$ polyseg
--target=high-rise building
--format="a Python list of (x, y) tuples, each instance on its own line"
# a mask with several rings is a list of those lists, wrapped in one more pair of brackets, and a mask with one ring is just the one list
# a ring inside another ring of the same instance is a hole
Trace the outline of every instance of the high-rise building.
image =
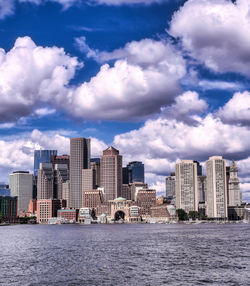
[(61, 164), (65, 165), (66, 164), (68, 168), (69, 171), (70, 165), (70, 156), (68, 155), (52, 155), (50, 159), (51, 164), (52, 163), (54, 169), (56, 164)]
[(37, 198), (38, 200), (45, 199), (43, 200), (51, 199), (55, 198), (54, 189), (54, 179), (53, 168), (51, 163), (40, 163), (40, 167), (38, 171), (37, 184)]
[(9, 181), (10, 185), (9, 185), (11, 192), (11, 196), (17, 196), (18, 198), (18, 213), (22, 212), (20, 211), (28, 212), (29, 201), (32, 199), (33, 183), (33, 175), (31, 174), (27, 171), (16, 171), (9, 175)]
[(34, 153), (34, 176), (37, 176), (38, 174), (38, 170), (40, 166), (40, 163), (50, 163), (51, 161), (51, 156), (53, 155), (57, 155), (57, 150), (35, 150)]
[(83, 203), (82, 200), (83, 197), (82, 192), (82, 169), (90, 169), (90, 139), (80, 138), (71, 138), (70, 141), (70, 190), (69, 203), (69, 207), (81, 209)]
[(101, 157), (101, 185), (104, 189), (104, 194), (105, 200), (113, 200), (121, 195), (122, 181), (122, 156), (120, 155), (118, 150), (111, 146), (110, 147), (103, 151), (103, 155)]
[(62, 184), (62, 198), (64, 201), (65, 199), (67, 203), (67, 207), (69, 205), (69, 201), (70, 187), (70, 182), (69, 180), (67, 181), (66, 182)]
[(176, 163), (176, 208), (185, 210), (186, 212), (193, 211), (198, 211), (198, 192), (197, 169), (197, 164), (195, 161), (189, 160), (180, 160), (180, 161)]
[[(94, 158), (95, 160), (94, 162), (92, 158), (91, 161), (91, 169), (93, 169), (95, 173), (94, 183), (95, 189), (98, 187), (100, 187), (100, 160), (99, 158)], [(97, 160), (99, 159), (99, 161)]]
[(61, 199), (63, 199), (63, 183), (64, 183), (69, 180), (69, 174), (68, 165), (66, 164), (55, 164), (53, 169), (54, 171), (54, 198)]
[(83, 169), (82, 172), (82, 190), (83, 200), (82, 198), (83, 205), (80, 207), (83, 207), (85, 205), (84, 200), (84, 192), (86, 191), (90, 191), (94, 189), (95, 189), (95, 170), (91, 169)]
[(232, 167), (231, 165), (230, 170), (229, 189), (229, 206), (240, 206), (241, 204), (241, 199), (240, 186), (240, 182), (238, 178), (238, 169), (235, 162), (233, 160), (232, 163)]
[(198, 176), (198, 193), (199, 203), (204, 203), (206, 201), (207, 185), (206, 176)]
[(127, 167), (124, 167), (123, 170), (123, 184), (133, 183), (136, 182), (140, 182), (144, 183), (144, 164), (141, 162), (137, 161), (133, 161), (133, 162), (128, 163)]
[(143, 216), (147, 216), (151, 214), (151, 207), (155, 205), (156, 201), (156, 190), (148, 189), (143, 189), (139, 190), (137, 195), (136, 202), (137, 206), (141, 207), (140, 208), (140, 214)]
[(207, 178), (207, 200), (206, 213), (208, 217), (213, 218), (227, 218), (227, 198), (226, 175), (226, 161), (220, 156), (213, 156), (206, 162)]
[(166, 197), (170, 199), (171, 199), (175, 198), (176, 194), (175, 196), (175, 182), (176, 178), (175, 177), (175, 173), (171, 173), (170, 176), (166, 177), (165, 185), (166, 187)]

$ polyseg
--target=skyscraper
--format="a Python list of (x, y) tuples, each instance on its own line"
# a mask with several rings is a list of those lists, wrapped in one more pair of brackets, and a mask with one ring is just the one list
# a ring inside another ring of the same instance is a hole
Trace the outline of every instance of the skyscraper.
[(54, 198), (61, 199), (63, 199), (63, 183), (64, 183), (69, 180), (69, 174), (68, 165), (66, 164), (55, 164), (53, 168), (54, 172)]
[(232, 160), (232, 165), (230, 168), (229, 188), (229, 206), (240, 206), (241, 204), (240, 184), (238, 177), (238, 169), (235, 162), (233, 161)]
[(213, 218), (227, 218), (227, 198), (226, 175), (226, 161), (220, 156), (213, 156), (206, 162), (207, 176), (207, 204), (206, 213), (208, 217)]
[(166, 177), (165, 185), (166, 187), (166, 197), (170, 199), (172, 199), (176, 196), (175, 183), (176, 179), (175, 177), (175, 173), (171, 173), (170, 176)]
[(31, 174), (27, 171), (16, 171), (9, 175), (9, 179), (11, 194), (11, 196), (17, 196), (18, 198), (18, 212), (23, 211), (27, 212), (28, 210), (29, 202), (32, 198), (33, 184), (33, 175)]
[(93, 169), (95, 173), (94, 180), (94, 187), (95, 189), (100, 186), (100, 158), (93, 158), (90, 163), (91, 165), (91, 169)]
[(123, 168), (123, 184), (127, 184), (136, 182), (140, 182), (144, 183), (144, 164), (141, 162), (137, 161), (133, 161), (128, 163), (127, 167)]
[(104, 189), (104, 196), (105, 200), (113, 200), (121, 195), (122, 181), (122, 156), (120, 155), (118, 150), (111, 146), (110, 147), (103, 151), (103, 155), (101, 157), (101, 185)]
[(206, 201), (207, 189), (207, 183), (206, 176), (199, 176), (197, 177), (198, 181), (198, 191), (199, 203), (204, 203)]
[(82, 191), (82, 169), (90, 169), (90, 139), (82, 138), (71, 138), (70, 141), (70, 188), (69, 203), (69, 207), (77, 208), (81, 208), (83, 204), (82, 200), (83, 196)]
[(37, 184), (37, 198), (38, 200), (45, 199), (53, 199), (54, 197), (54, 180), (53, 168), (51, 163), (40, 163), (40, 167), (38, 171)]
[(57, 155), (57, 150), (35, 150), (34, 153), (34, 176), (37, 176), (38, 174), (38, 170), (40, 166), (40, 163), (50, 163), (51, 161), (51, 156), (53, 155)]
[(198, 211), (198, 193), (197, 170), (197, 164), (195, 161), (189, 160), (182, 160), (176, 163), (176, 208), (185, 210), (186, 212), (193, 211)]

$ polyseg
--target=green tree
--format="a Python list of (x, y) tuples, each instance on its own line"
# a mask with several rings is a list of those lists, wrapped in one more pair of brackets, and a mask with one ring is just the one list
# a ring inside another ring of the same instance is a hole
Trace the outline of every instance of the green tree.
[(188, 216), (190, 218), (193, 220), (194, 220), (200, 217), (200, 214), (196, 211), (189, 211)]
[(188, 216), (186, 212), (182, 209), (178, 209), (176, 210), (179, 220), (182, 221), (188, 220)]

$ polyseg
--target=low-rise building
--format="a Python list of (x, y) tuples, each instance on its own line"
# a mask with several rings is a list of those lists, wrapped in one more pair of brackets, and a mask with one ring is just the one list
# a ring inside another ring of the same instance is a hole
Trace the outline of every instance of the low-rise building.
[(63, 219), (68, 221), (71, 222), (71, 221), (74, 222), (78, 221), (78, 216), (79, 210), (77, 209), (64, 208), (62, 209), (57, 210), (57, 217), (59, 217), (63, 218)]

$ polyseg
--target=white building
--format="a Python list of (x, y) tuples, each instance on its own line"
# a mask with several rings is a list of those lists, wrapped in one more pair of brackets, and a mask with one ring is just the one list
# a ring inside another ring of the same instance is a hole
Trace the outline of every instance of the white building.
[(240, 206), (241, 204), (241, 197), (240, 186), (240, 182), (238, 178), (238, 169), (234, 161), (232, 161), (232, 166), (230, 166), (230, 176), (228, 186), (229, 184), (229, 206)]
[(198, 211), (198, 192), (197, 169), (197, 162), (195, 162), (191, 160), (180, 160), (180, 161), (176, 163), (176, 209), (182, 209), (186, 211), (186, 212), (193, 211)]
[(29, 201), (32, 199), (33, 185), (33, 175), (31, 174), (27, 171), (16, 171), (9, 175), (9, 185), (11, 192), (11, 196), (17, 196), (18, 198), (18, 212), (19, 214), (21, 210), (27, 212), (28, 210)]
[(226, 161), (220, 156), (213, 156), (206, 162), (207, 178), (207, 198), (206, 213), (208, 217), (213, 218), (227, 218), (228, 214), (227, 209), (227, 198), (226, 175)]

